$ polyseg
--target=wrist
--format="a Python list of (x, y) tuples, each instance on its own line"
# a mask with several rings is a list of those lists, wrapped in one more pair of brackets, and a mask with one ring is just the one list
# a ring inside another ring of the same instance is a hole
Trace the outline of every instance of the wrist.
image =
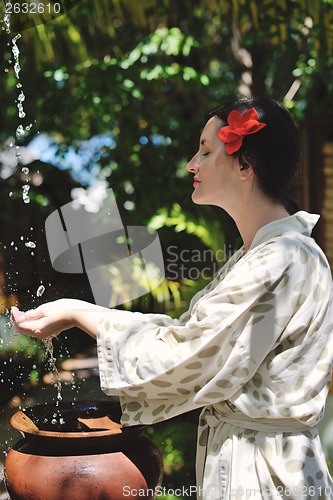
[(64, 329), (79, 328), (94, 338), (96, 339), (97, 325), (100, 314), (104, 313), (107, 309), (97, 305), (76, 299), (60, 299), (58, 304), (61, 308), (62, 312), (62, 321), (65, 326)]
[(74, 299), (59, 299), (58, 304), (62, 312), (61, 314), (61, 318), (64, 325), (64, 329), (68, 329), (76, 327), (80, 327), (79, 321), (79, 317), (80, 305), (81, 301)]

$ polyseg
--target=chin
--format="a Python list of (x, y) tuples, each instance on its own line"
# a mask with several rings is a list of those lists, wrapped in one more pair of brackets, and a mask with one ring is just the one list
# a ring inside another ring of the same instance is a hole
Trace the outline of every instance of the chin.
[(191, 197), (192, 201), (196, 204), (203, 204), (202, 201), (201, 201), (199, 196), (194, 192), (193, 192)]
[(194, 192), (192, 195), (192, 200), (195, 204), (202, 205), (212, 205), (212, 203), (210, 201), (206, 200), (199, 196)]

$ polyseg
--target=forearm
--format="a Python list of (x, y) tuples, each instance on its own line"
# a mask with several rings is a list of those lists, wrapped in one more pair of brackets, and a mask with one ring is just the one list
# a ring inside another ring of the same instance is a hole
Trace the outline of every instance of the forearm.
[(73, 327), (77, 327), (95, 339), (97, 334), (97, 327), (102, 314), (104, 314), (106, 310), (102, 311), (97, 309), (93, 311), (76, 311), (74, 316), (73, 323)]

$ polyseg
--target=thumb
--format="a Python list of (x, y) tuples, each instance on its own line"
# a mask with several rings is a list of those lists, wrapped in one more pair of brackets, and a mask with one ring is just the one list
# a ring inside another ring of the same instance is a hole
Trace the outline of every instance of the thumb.
[(11, 309), (11, 313), (12, 319), (15, 323), (20, 323), (26, 320), (26, 315), (22, 312), (15, 306), (14, 305)]

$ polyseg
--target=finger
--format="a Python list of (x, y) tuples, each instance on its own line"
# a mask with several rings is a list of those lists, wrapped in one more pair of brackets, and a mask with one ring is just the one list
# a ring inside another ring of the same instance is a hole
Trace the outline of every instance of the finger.
[(15, 325), (16, 329), (19, 333), (30, 336), (36, 337), (40, 337), (41, 335), (41, 330), (42, 326), (40, 321), (23, 321)]
[(26, 311), (24, 314), (26, 322), (27, 321), (33, 321), (38, 320), (45, 317), (45, 312), (40, 308), (35, 308), (37, 309), (33, 309)]
[(26, 320), (26, 317), (24, 313), (19, 310), (16, 306), (13, 306), (11, 309), (11, 318), (12, 322), (17, 324), (21, 322)]
[(20, 324), (24, 321), (32, 321), (40, 319), (44, 317), (45, 316), (45, 312), (40, 308), (32, 309), (25, 312), (24, 313), (14, 306), (12, 309), (12, 316), (16, 324)]

